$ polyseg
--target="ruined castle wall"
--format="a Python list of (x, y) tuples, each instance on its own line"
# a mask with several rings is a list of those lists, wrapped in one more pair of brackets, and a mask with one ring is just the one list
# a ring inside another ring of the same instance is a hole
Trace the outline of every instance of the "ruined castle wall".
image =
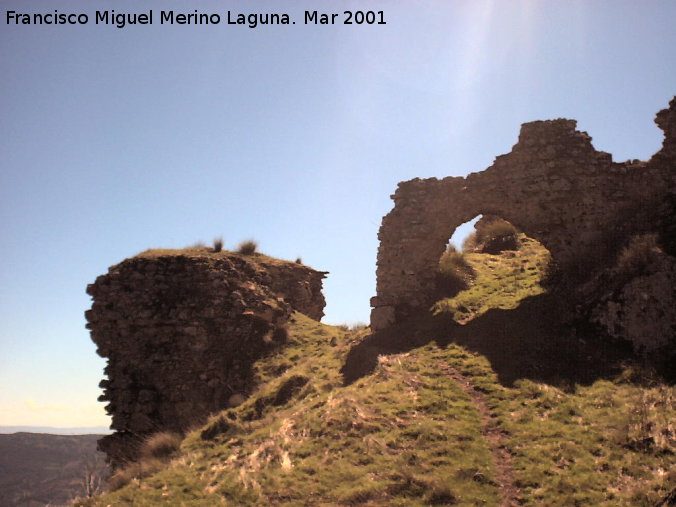
[(321, 272), (310, 270), (304, 265), (286, 263), (281, 265), (275, 264), (266, 264), (263, 282), (269, 287), (272, 292), (282, 297), (296, 310), (319, 322), (324, 315), (325, 299), (322, 292), (322, 281), (326, 272)]
[(108, 454), (114, 466), (135, 457), (135, 444), (146, 435), (161, 430), (182, 431), (213, 413), (227, 407), (229, 398), (235, 393), (248, 393), (252, 382), (251, 364), (259, 357), (276, 346), (286, 337), (282, 329), (294, 309), (321, 318), (324, 301), (321, 291), (322, 273), (304, 266), (276, 261), (269, 271), (264, 263), (252, 262), (234, 255), (217, 254), (199, 256), (181, 255), (141, 256), (129, 259), (113, 267), (87, 288), (93, 299), (92, 309), (86, 312), (88, 327), (102, 357), (107, 358), (106, 379), (100, 382), (105, 391), (100, 401), (108, 401), (107, 411), (112, 415), (112, 427), (117, 433), (103, 439), (99, 447)]
[(664, 148), (648, 162), (614, 163), (609, 154), (595, 150), (588, 135), (576, 130), (576, 121), (562, 119), (527, 123), (522, 126), (518, 141), (509, 154), (498, 156), (491, 168), (465, 177), (418, 179), (400, 183), (394, 195), (394, 209), (384, 218), (380, 229), (377, 274), (377, 295), (372, 300), (371, 327), (376, 330), (402, 319), (416, 309), (428, 307), (432, 302), (435, 272), (440, 257), (450, 237), (458, 226), (480, 214), (497, 215), (507, 220), (548, 248), (560, 269), (570, 273), (583, 270), (581, 259), (601, 258), (607, 249), (612, 248), (632, 220), (638, 220), (643, 211), (652, 208), (666, 193), (675, 191), (675, 172), (676, 98), (669, 109), (658, 114), (657, 123), (666, 133)]
[[(591, 320), (605, 328), (610, 337), (629, 340), (637, 351), (647, 358), (654, 356), (652, 362), (659, 363), (662, 359), (672, 361), (675, 354), (676, 336), (676, 258), (667, 255), (654, 253), (654, 259), (642, 266), (644, 272), (632, 277), (628, 282), (613, 290), (606, 291), (592, 310)], [(673, 361), (670, 367), (673, 373)]]

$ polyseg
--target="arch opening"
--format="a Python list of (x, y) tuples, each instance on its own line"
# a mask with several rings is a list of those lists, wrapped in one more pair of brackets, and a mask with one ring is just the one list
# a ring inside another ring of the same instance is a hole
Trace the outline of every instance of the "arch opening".
[(455, 229), (444, 253), (440, 257), (435, 279), (436, 283), (434, 301), (430, 309), (434, 315), (447, 314), (457, 323), (464, 325), (494, 308), (507, 310), (517, 308), (523, 299), (547, 292), (544, 283), (551, 261), (551, 253), (539, 241), (530, 237), (506, 220), (496, 215), (479, 215)]
[(461, 250), (466, 238), (475, 233), (475, 225), (483, 216), (481, 213), (472, 219), (462, 224), (456, 228), (454, 232), (451, 236), (448, 243), (447, 248), (452, 245), (456, 250)]

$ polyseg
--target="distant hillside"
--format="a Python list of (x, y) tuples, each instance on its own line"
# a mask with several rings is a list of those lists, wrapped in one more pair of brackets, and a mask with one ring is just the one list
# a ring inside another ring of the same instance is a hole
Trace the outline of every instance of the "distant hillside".
[(1, 503), (2, 507), (25, 506), (64, 505), (74, 498), (85, 494), (84, 482), (88, 471), (93, 477), (95, 487), (97, 478), (105, 478), (107, 473), (103, 454), (96, 451), (96, 442), (103, 435), (59, 435), (21, 432), (12, 434), (0, 434), (0, 479)]
[[(654, 506), (676, 487), (673, 388), (610, 347), (594, 351), (589, 336), (576, 336), (571, 348), (571, 336), (555, 327), (556, 319), (543, 311), (547, 298), (539, 284), (545, 251), (524, 237), (520, 250), (470, 258), (475, 274), (471, 289), (437, 305), (438, 315), (424, 316), (381, 334), (323, 325), (297, 312), (289, 322), (288, 341), (283, 348), (257, 360), (253, 369), (258, 388), (242, 404), (212, 417), (205, 425), (188, 434), (178, 450), (167, 458), (149, 452), (138, 464), (119, 471), (113, 480), (117, 491), (77, 504), (83, 506), (132, 505), (367, 505), (408, 506), (426, 505), (501, 506)], [(494, 273), (512, 273), (497, 282)]]
[(0, 426), (0, 434), (9, 434), (22, 432), (33, 433), (43, 433), (53, 435), (104, 435), (112, 432), (108, 426), (76, 427), (61, 427), (39, 426)]

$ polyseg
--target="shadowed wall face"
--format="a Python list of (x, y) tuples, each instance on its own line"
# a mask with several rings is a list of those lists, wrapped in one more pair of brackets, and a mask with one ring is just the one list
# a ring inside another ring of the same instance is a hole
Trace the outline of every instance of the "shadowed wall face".
[(528, 123), (522, 126), (518, 141), (509, 154), (498, 156), (492, 166), (481, 172), (462, 177), (416, 179), (401, 183), (393, 196), (395, 207), (384, 219), (380, 229), (377, 274), (377, 294), (372, 300), (371, 327), (375, 330), (383, 329), (403, 319), (414, 311), (427, 308), (433, 303), (434, 275), (439, 258), (456, 228), (479, 214), (498, 215), (542, 243), (551, 252), (554, 263), (560, 272), (579, 277), (589, 273), (585, 261), (602, 259), (630, 234), (640, 229), (640, 220), (652, 220), (651, 210), (676, 188), (674, 162), (676, 151), (676, 97), (668, 108), (658, 113), (656, 122), (665, 132), (664, 148), (647, 162), (631, 161), (615, 164), (609, 154), (595, 150), (588, 134), (577, 131), (575, 120), (561, 119)]

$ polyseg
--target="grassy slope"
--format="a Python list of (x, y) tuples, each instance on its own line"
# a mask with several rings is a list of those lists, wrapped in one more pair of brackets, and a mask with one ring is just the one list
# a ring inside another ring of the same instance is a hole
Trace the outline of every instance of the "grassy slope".
[[(320, 324), (298, 314), (290, 327), (290, 344), (279, 353), (259, 361), (256, 367), (260, 388), (245, 404), (214, 417), (205, 427), (188, 434), (179, 454), (163, 471), (84, 505), (391, 505), (499, 505), (502, 492), (495, 451), (487, 439), (487, 424), (502, 431), (510, 458), (511, 479), (522, 505), (603, 505), (650, 506), (676, 485), (673, 388), (658, 384), (646, 389), (622, 378), (603, 380), (565, 392), (552, 386), (521, 379), (511, 388), (501, 386), (487, 359), (454, 344), (439, 348), (434, 342), (400, 355), (381, 356), (374, 372), (345, 387), (338, 372), (350, 347), (366, 334)], [(526, 242), (525, 248), (515, 254), (469, 258), (479, 274), (475, 288), (483, 280), (494, 280), (498, 266), (521, 278), (521, 288), (477, 288), (474, 295), (460, 294), (466, 309), (478, 315), (486, 305), (518, 305), (516, 294), (536, 294), (541, 263), (537, 252), (524, 253), (535, 246)], [(488, 424), (470, 395), (449, 373), (456, 370), (483, 399), (490, 413)]]
[(463, 254), (465, 258), (476, 274), (474, 282), (468, 289), (451, 298), (442, 299), (434, 306), (433, 311), (453, 314), (454, 320), (462, 323), (481, 315), (491, 308), (512, 309), (525, 297), (538, 295), (543, 292), (540, 281), (544, 275), (550, 257), (548, 251), (536, 241), (520, 233), (521, 248), (517, 251), (504, 252), (500, 255), (472, 253)]

